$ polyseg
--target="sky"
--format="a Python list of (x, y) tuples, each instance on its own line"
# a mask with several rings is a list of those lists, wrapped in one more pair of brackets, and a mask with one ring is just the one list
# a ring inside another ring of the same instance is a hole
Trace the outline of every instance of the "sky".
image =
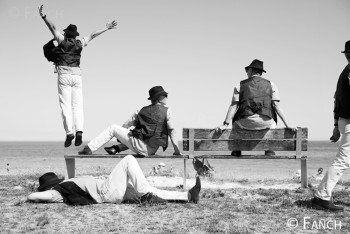
[[(1, 30), (0, 57), (1, 70), (0, 99), (0, 141), (64, 141), (65, 137), (58, 100), (57, 85), (57, 75), (53, 73), (54, 67), (44, 58), (42, 46), (51, 39), (52, 35), (38, 13), (38, 7), (44, 3), (44, 12), (61, 32), (71, 23), (77, 25), (80, 36), (86, 36), (104, 27), (107, 22), (115, 19), (118, 23), (117, 29), (108, 31), (93, 40), (83, 49), (81, 63), (83, 74), (83, 88), (85, 121), (84, 140), (90, 140), (112, 124), (122, 125), (135, 110), (149, 104), (148, 91), (153, 86), (161, 85), (169, 93), (168, 104), (173, 114), (173, 120), (178, 139), (182, 139), (182, 128), (214, 128), (224, 121), (231, 100), (234, 87), (241, 80), (246, 79), (245, 67), (254, 59), (263, 60), (266, 72), (263, 76), (276, 84), (279, 90), (282, 108), (287, 120), (291, 125), (309, 128), (309, 140), (328, 140), (333, 131), (333, 97), (338, 77), (347, 62), (342, 52), (346, 41), (350, 39), (350, 1), (346, 0), (179, 0), (128, 0), (92, 1), (74, 0), (48, 1), (0, 0), (0, 26)], [(284, 127), (280, 119), (277, 126)]]

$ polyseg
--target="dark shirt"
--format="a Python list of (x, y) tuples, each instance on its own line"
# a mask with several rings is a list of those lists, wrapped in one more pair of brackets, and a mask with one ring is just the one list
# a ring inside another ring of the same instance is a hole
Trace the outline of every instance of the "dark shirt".
[(337, 120), (339, 117), (349, 119), (350, 117), (350, 86), (349, 82), (350, 64), (348, 64), (341, 73), (337, 83), (337, 87), (335, 95), (335, 99), (334, 116)]

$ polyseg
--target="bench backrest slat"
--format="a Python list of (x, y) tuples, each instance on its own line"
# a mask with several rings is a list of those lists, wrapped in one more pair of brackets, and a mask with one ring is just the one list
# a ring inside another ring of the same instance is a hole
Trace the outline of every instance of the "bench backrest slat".
[(233, 129), (227, 129), (221, 134), (216, 133), (213, 129), (205, 129), (183, 128), (183, 151), (189, 151), (189, 154), (195, 154), (196, 151), (265, 151), (269, 150), (278, 151), (295, 151), (297, 158), (301, 156), (302, 151), (307, 151), (307, 146), (308, 128), (298, 128), (298, 132), (294, 132), (289, 129), (282, 128), (259, 130), (253, 130)]
[[(267, 140), (261, 139), (263, 140), (194, 140), (194, 151), (264, 151), (268, 150), (279, 151), (296, 151), (296, 140)], [(187, 146), (190, 144), (190, 140), (183, 140), (183, 150), (191, 152)], [(307, 151), (307, 140), (303, 140), (301, 143), (301, 151)]]
[[(183, 139), (187, 139), (191, 137), (189, 137), (190, 130), (194, 132), (193, 139), (233, 139), (231, 140), (238, 139), (278, 139), (296, 139), (296, 133), (288, 129), (282, 128), (271, 129), (257, 130), (251, 130), (235, 129), (233, 132), (232, 129), (227, 129), (221, 134), (216, 133), (213, 129), (203, 129), (183, 128)], [(308, 128), (301, 128), (301, 138), (308, 139)]]

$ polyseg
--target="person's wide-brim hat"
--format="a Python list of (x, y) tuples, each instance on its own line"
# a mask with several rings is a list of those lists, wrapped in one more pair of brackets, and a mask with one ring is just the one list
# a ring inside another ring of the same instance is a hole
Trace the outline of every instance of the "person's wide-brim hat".
[(47, 172), (49, 173), (46, 173), (39, 178), (39, 184), (38, 191), (45, 191), (62, 182), (63, 180), (64, 179), (59, 179), (56, 174), (52, 172)]
[(63, 30), (66, 34), (72, 35), (75, 36), (79, 36), (79, 33), (77, 31), (77, 26), (72, 24), (70, 24), (67, 28)]
[(340, 53), (350, 53), (350, 40), (346, 42), (345, 45), (345, 50)]
[(247, 68), (252, 68), (260, 70), (266, 73), (266, 72), (263, 67), (263, 61), (257, 60), (259, 59), (254, 59), (251, 64), (245, 67), (245, 70), (249, 69)]
[(147, 99), (150, 100), (155, 100), (161, 96), (167, 96), (168, 94), (169, 93), (165, 92), (162, 86), (154, 86), (156, 87), (152, 87), (149, 91), (149, 96), (151, 96)]

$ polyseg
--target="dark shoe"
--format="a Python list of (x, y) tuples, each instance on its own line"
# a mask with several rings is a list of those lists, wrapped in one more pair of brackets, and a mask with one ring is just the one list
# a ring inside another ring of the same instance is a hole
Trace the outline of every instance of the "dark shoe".
[(75, 146), (80, 146), (82, 143), (82, 133), (84, 132), (80, 131), (77, 131), (76, 133)]
[(141, 197), (141, 204), (157, 205), (158, 204), (166, 204), (167, 202), (167, 201), (157, 196), (150, 192), (146, 194)]
[(74, 134), (70, 134), (66, 136), (66, 139), (64, 143), (64, 147), (66, 147), (66, 148), (70, 146), (72, 144), (72, 140), (75, 138)]
[(81, 155), (91, 155), (92, 153), (92, 152), (88, 145), (87, 145), (82, 149), (84, 150), (79, 151), (78, 154)]
[(231, 156), (242, 156), (242, 152), (240, 151), (232, 151), (231, 154)]
[(329, 201), (321, 199), (317, 197), (314, 197), (312, 200), (312, 204), (314, 208), (325, 210), (334, 211), (344, 211), (344, 209), (343, 207), (334, 205), (333, 201), (331, 200)]
[(265, 151), (265, 155), (268, 156), (272, 156), (276, 155), (274, 151)]
[(110, 147), (104, 147), (105, 151), (110, 155), (114, 155), (120, 152), (119, 147), (116, 145), (114, 145)]
[(199, 199), (199, 195), (201, 188), (201, 183), (200, 178), (198, 175), (196, 178), (196, 182), (195, 186), (190, 189), (189, 191), (191, 198), (190, 197), (190, 202), (198, 203)]

